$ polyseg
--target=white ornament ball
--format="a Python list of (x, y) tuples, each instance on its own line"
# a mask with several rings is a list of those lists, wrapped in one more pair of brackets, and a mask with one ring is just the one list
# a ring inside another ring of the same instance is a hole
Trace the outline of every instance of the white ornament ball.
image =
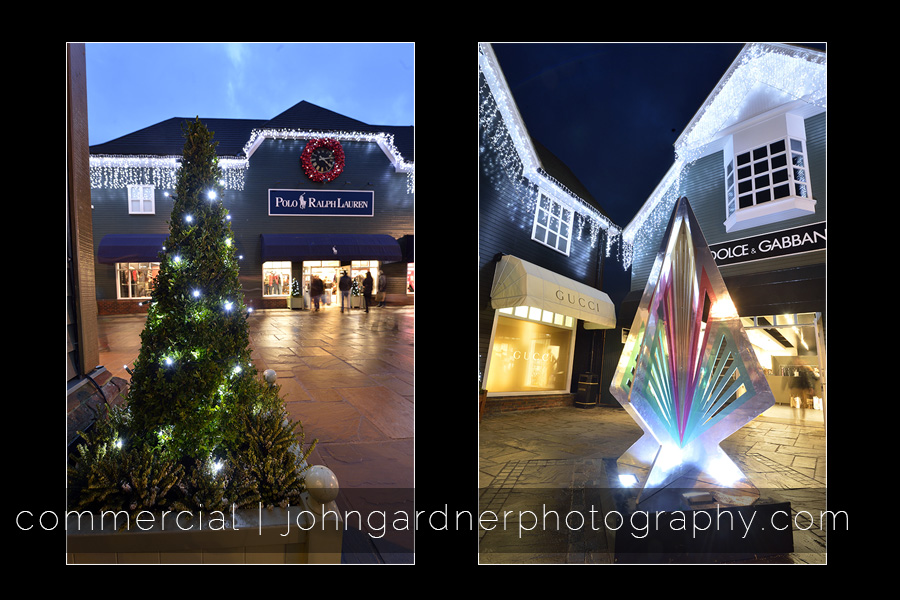
[(329, 469), (322, 465), (317, 465), (312, 467), (306, 472), (305, 479), (305, 486), (311, 498), (319, 503), (324, 505), (334, 500), (337, 496), (339, 491), (339, 487), (337, 479), (334, 473)]
[(277, 375), (275, 371), (271, 369), (267, 369), (263, 373), (265, 380), (269, 385), (273, 385), (277, 379)]

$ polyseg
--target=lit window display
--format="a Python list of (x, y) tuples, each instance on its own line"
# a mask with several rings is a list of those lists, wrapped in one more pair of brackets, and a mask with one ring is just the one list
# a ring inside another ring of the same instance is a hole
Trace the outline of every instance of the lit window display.
[(380, 266), (380, 261), (354, 260), (351, 264), (351, 268), (349, 272), (351, 279), (355, 280), (358, 286), (359, 293), (362, 294), (364, 280), (367, 272), (370, 272), (373, 279), (373, 291), (372, 289), (373, 299), (378, 290), (378, 278)]
[(151, 282), (159, 274), (159, 262), (143, 262), (141, 263), (116, 263), (118, 286), (118, 299), (151, 298)]
[[(568, 390), (573, 334), (572, 326), (574, 320), (570, 317), (532, 307), (518, 307), (499, 310), (488, 368), (486, 388), (491, 394), (500, 393), (555, 392)], [(563, 327), (552, 325), (559, 322)], [(569, 328), (564, 328), (568, 321)]]
[(801, 313), (747, 317), (741, 319), (777, 403), (795, 408), (809, 408), (821, 410), (824, 393), (824, 380), (818, 354), (817, 314), (813, 313)]
[(263, 296), (286, 296), (290, 295), (291, 274), (291, 261), (276, 261), (263, 263)]

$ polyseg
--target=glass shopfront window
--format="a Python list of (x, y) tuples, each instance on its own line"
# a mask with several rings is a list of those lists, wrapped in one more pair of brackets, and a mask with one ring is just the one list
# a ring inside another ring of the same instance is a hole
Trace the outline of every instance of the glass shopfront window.
[(380, 261), (373, 260), (371, 261), (361, 260), (351, 261), (351, 267), (348, 273), (353, 280), (357, 283), (361, 296), (363, 288), (363, 283), (367, 271), (370, 272), (373, 279), (373, 288), (372, 292), (373, 296), (378, 292), (378, 278), (380, 266)]
[(119, 299), (142, 299), (151, 297), (151, 282), (158, 275), (160, 262), (142, 262), (138, 263), (116, 263), (118, 287), (117, 292)]
[(533, 307), (498, 309), (490, 356), (487, 368), (488, 372), (485, 386), (490, 394), (505, 393), (531, 393), (568, 391), (574, 335), (574, 318)]
[(819, 323), (816, 313), (791, 314), (742, 317), (742, 322), (775, 398), (776, 404), (796, 408), (822, 410), (824, 394), (824, 365), (819, 354), (825, 350), (819, 347)]
[(407, 263), (407, 278), (406, 293), (410, 295), (414, 295), (415, 291), (415, 281), (414, 272), (415, 270), (414, 263)]
[(290, 295), (291, 273), (291, 261), (276, 261), (263, 263), (263, 293), (264, 297), (268, 297), (279, 296), (284, 297)]

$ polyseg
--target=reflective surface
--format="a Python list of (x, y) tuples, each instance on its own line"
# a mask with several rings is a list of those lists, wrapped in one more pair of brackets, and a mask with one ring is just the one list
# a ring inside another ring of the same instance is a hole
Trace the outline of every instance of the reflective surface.
[(774, 404), (773, 396), (740, 319), (686, 198), (677, 202), (640, 303), (614, 377), (611, 392), (645, 433), (619, 460), (619, 473), (634, 473), (641, 490), (638, 501), (644, 501), (659, 490), (677, 482), (677, 488), (704, 488), (718, 493), (716, 501), (728, 497), (729, 503), (744, 504), (753, 502), (759, 494), (736, 465), (719, 447), (719, 443)]

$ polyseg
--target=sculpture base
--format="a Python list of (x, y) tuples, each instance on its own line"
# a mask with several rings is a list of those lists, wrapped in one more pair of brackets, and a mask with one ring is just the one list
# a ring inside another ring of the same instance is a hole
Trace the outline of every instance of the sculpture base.
[(700, 490), (689, 481), (677, 480), (638, 503), (639, 490), (621, 484), (615, 459), (605, 461), (609, 495), (604, 506), (612, 506), (619, 518), (618, 524), (608, 524), (607, 530), (612, 538), (609, 542), (616, 563), (705, 563), (736, 562), (785, 555), (793, 552), (792, 519), (790, 503), (769, 501), (761, 498), (748, 504), (739, 490)]

